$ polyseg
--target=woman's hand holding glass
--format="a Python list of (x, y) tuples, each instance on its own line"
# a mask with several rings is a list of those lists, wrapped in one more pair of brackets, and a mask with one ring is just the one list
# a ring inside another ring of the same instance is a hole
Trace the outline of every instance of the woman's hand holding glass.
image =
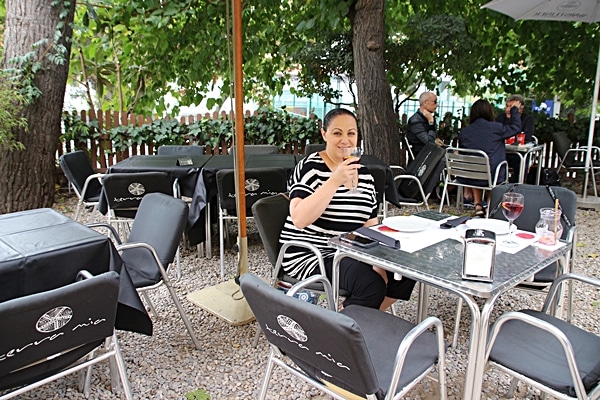
[[(342, 149), (343, 161), (349, 160), (353, 160), (347, 164), (351, 165), (358, 164), (361, 156), (362, 152), (361, 148), (357, 147), (351, 147)], [(354, 175), (358, 176), (358, 169), (354, 169), (355, 174), (352, 174), (351, 181), (351, 192), (356, 192), (357, 190), (355, 182)]]

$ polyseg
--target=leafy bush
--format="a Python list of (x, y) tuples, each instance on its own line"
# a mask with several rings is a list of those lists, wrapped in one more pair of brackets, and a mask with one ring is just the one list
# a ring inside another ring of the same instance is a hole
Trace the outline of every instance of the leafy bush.
[[(125, 151), (133, 145), (152, 144), (157, 148), (162, 145), (174, 144), (179, 145), (193, 143), (217, 148), (223, 143), (230, 147), (233, 137), (233, 121), (225, 118), (215, 119), (204, 118), (191, 124), (180, 124), (176, 119), (161, 119), (139, 126), (130, 125), (113, 127), (104, 132), (113, 143), (113, 150), (117, 152)], [(244, 124), (245, 140), (246, 144), (273, 144), (283, 148), (288, 144), (307, 140), (314, 142), (321, 140), (317, 119), (292, 116), (287, 112), (264, 107), (259, 109), (256, 115), (246, 117)], [(87, 124), (75, 113), (65, 113), (63, 117), (64, 131), (64, 139), (86, 144), (88, 140), (96, 139), (103, 134), (98, 129), (97, 121)]]

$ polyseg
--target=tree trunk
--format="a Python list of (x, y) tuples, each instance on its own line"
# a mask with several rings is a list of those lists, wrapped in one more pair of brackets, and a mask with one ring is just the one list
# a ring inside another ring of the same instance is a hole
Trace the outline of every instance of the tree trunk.
[(356, 78), (358, 101), (358, 109), (357, 113), (360, 123), (360, 130), (363, 136), (363, 146), (366, 153), (376, 155), (389, 164), (394, 165), (400, 165), (400, 150), (399, 125), (393, 109), (391, 87), (386, 76), (384, 53), (385, 32), (384, 25), (384, 0), (357, 0), (350, 14), (350, 18), (353, 34), (354, 71)]
[[(35, 73), (34, 84), (41, 92), (41, 96), (20, 110), (15, 110), (15, 114), (23, 115), (28, 120), (28, 128), (14, 130), (15, 139), (24, 144), (25, 150), (9, 151), (3, 148), (0, 153), (0, 214), (33, 208), (50, 207), (54, 199), (54, 172), (56, 168), (56, 151), (61, 130), (61, 116), (68, 73), (70, 53), (70, 45), (65, 41), (72, 36), (72, 24), (76, 1), (58, 1), (58, 6), (51, 6), (52, 0), (6, 0), (6, 20), (4, 38), (3, 68), (16, 67), (11, 58), (21, 57), (30, 52), (35, 52), (35, 59), (41, 62), (42, 69)], [(62, 23), (60, 44), (66, 48), (65, 61), (60, 65), (49, 60), (46, 56), (55, 54), (53, 47), (59, 21)], [(64, 6), (69, 8), (67, 15), (61, 18), (59, 14)], [(46, 43), (33, 48), (32, 45), (46, 39)]]

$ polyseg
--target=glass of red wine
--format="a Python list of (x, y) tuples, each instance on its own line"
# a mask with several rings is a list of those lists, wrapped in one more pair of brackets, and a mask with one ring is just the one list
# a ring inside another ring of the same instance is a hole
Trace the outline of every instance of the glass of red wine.
[[(343, 152), (343, 159), (344, 161), (348, 159), (355, 158), (353, 159), (357, 159), (350, 164), (358, 163), (360, 159), (362, 152), (361, 148), (359, 147), (348, 147), (350, 148), (345, 148)], [(356, 192), (357, 190), (354, 179), (352, 179), (351, 184), (351, 192)], [(357, 179), (358, 181), (358, 176)]]
[(513, 238), (512, 227), (514, 223), (514, 220), (518, 218), (522, 212), (524, 207), (524, 196), (520, 193), (508, 192), (503, 195), (502, 206), (502, 210), (504, 215), (509, 222), (509, 238), (503, 241), (503, 245), (511, 247), (515, 247), (519, 245)]

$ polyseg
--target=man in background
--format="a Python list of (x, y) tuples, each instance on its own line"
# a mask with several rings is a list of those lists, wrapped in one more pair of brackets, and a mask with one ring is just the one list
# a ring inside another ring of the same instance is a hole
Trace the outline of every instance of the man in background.
[[(533, 137), (535, 133), (535, 118), (529, 114), (523, 113), (525, 100), (523, 96), (518, 94), (513, 94), (506, 99), (505, 112), (500, 114), (496, 117), (496, 121), (505, 124), (510, 124), (510, 110), (513, 106), (517, 106), (521, 119), (522, 127), (522, 131), (525, 135), (525, 143), (533, 142), (534, 141)], [(512, 183), (518, 183), (520, 167), (520, 158), (517, 154), (507, 153), (506, 157), (509, 167), (513, 171), (508, 180)], [(528, 168), (526, 164), (525, 168), (526, 172)], [(516, 136), (515, 138), (515, 144), (516, 142)]]
[[(434, 116), (438, 106), (437, 94), (431, 92), (424, 92), (419, 97), (419, 109), (408, 119), (406, 137), (415, 158), (414, 162), (419, 160), (418, 155), (425, 146), (430, 143), (442, 146), (443, 142), (437, 138), (436, 126)], [(426, 194), (434, 194), (439, 200), (440, 186), (439, 188), (440, 175), (445, 167), (445, 160), (443, 157), (438, 163), (430, 167), (434, 168), (429, 178), (423, 184), (423, 189)]]
[(438, 106), (437, 97), (435, 93), (431, 92), (424, 92), (419, 97), (419, 109), (408, 119), (406, 137), (409, 144), (415, 157), (427, 143), (434, 143), (441, 144), (441, 141), (436, 141), (437, 137), (436, 126), (434, 116)]

